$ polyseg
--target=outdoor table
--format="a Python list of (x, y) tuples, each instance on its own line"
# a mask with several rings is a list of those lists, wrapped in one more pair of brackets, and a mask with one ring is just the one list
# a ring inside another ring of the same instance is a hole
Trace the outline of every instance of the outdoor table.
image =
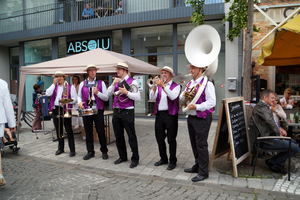
[(94, 10), (95, 15), (99, 18), (101, 17), (112, 16), (114, 12), (112, 9), (108, 8), (104, 8), (100, 7), (102, 8), (98, 8)]
[(286, 125), (288, 128), (287, 136), (290, 137), (292, 137), (293, 130), (293, 126), (294, 127), (300, 126), (300, 123), (299, 122), (297, 123), (290, 121), (290, 119), (287, 119), (286, 121)]

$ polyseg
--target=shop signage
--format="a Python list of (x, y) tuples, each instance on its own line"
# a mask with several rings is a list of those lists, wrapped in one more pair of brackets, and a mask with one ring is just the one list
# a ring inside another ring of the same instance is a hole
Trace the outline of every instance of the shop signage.
[(67, 44), (67, 55), (80, 53), (96, 49), (96, 48), (100, 48), (108, 50), (110, 49), (110, 40), (109, 36), (104, 38), (90, 39), (86, 40), (68, 41)]

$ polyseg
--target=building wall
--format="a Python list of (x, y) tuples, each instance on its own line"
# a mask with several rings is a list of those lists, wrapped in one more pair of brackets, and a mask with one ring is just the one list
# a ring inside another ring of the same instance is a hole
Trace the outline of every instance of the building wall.
[(9, 87), (10, 87), (10, 75), (9, 68), (10, 70), (9, 59), (9, 48), (7, 47), (0, 46), (0, 69), (1, 73), (0, 74), (0, 78), (6, 81), (7, 82)]
[[(272, 19), (278, 24), (284, 20), (286, 16), (290, 15), (294, 10), (300, 6), (300, 0), (279, 0), (275, 1), (269, 0), (261, 0), (261, 3), (257, 5)], [(268, 80), (268, 88), (275, 90), (275, 87), (273, 83), (275, 78), (273, 66), (271, 68), (267, 66), (259, 66), (257, 63), (257, 59), (261, 52), (262, 46), (272, 38), (274, 37), (274, 33), (271, 35), (256, 47), (252, 52), (252, 57), (255, 62), (255, 66), (253, 69), (253, 75), (260, 75), (262, 79)], [(253, 20), (255, 25), (260, 28), (260, 32), (253, 34), (253, 40), (252, 45), (254, 45), (262, 38), (270, 32), (275, 27), (263, 14), (256, 10), (254, 13)]]

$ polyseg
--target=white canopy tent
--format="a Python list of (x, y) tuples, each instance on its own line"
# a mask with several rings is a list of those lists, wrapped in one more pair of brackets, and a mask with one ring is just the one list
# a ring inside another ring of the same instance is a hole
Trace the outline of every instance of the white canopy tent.
[(115, 68), (112, 66), (116, 66), (118, 62), (126, 62), (129, 66), (129, 72), (135, 74), (145, 74), (143, 75), (152, 74), (159, 74), (158, 69), (156, 66), (150, 64), (132, 57), (111, 51), (105, 50), (99, 48), (91, 51), (86, 52), (71, 56), (54, 60), (49, 61), (40, 63), (34, 65), (26, 66), (22, 66), (20, 72), (19, 88), (18, 101), (18, 122), (20, 122), (20, 117), (21, 111), (25, 85), (26, 75), (44, 75), (49, 76), (55, 74), (56, 71), (63, 71), (66, 75), (79, 74), (85, 73), (86, 65), (93, 64), (100, 68), (97, 73), (105, 74), (110, 75), (116, 74)]

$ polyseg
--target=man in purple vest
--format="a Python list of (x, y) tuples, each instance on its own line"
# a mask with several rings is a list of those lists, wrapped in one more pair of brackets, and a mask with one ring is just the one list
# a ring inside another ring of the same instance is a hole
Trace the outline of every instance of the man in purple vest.
[[(96, 108), (98, 109), (98, 113), (94, 115), (84, 116), (83, 119), (84, 127), (86, 134), (86, 145), (88, 153), (82, 159), (87, 160), (95, 156), (93, 134), (93, 125), (94, 123), (98, 136), (100, 145), (101, 145), (100, 151), (102, 152), (102, 157), (104, 160), (109, 158), (107, 152), (108, 152), (105, 134), (104, 123), (104, 101), (108, 100), (107, 92), (105, 83), (101, 80), (97, 80), (96, 76), (98, 68), (92, 64), (87, 66), (86, 70), (88, 75), (88, 78), (80, 83), (78, 93), (78, 102), (81, 109)], [(92, 98), (90, 102), (91, 96)]]
[(154, 80), (158, 87), (154, 86), (154, 87), (150, 89), (149, 100), (156, 100), (155, 109), (154, 114), (156, 114), (155, 127), (155, 132), (156, 140), (158, 144), (159, 152), (161, 159), (153, 165), (158, 166), (168, 163), (168, 159), (166, 149), (165, 138), (167, 138), (169, 145), (170, 156), (169, 160), (169, 164), (166, 170), (173, 170), (176, 166), (177, 159), (176, 156), (176, 150), (177, 144), (176, 140), (178, 129), (178, 114), (179, 108), (178, 101), (179, 103), (180, 86), (171, 80), (171, 78), (176, 75), (173, 73), (173, 69), (167, 66), (165, 66), (159, 70), (162, 75), (161, 79), (156, 81), (157, 76)]
[[(138, 146), (134, 123), (134, 101), (140, 100), (140, 93), (137, 87), (138, 86), (138, 82), (128, 75), (128, 65), (122, 62), (115, 66), (116, 68), (118, 78), (115, 78), (113, 83), (108, 89), (108, 96), (118, 93), (114, 98), (114, 105), (113, 103), (114, 110), (112, 122), (116, 139), (116, 143), (118, 151), (120, 157), (113, 164), (119, 164), (127, 160), (127, 153), (124, 135), (124, 127), (129, 139), (129, 144), (131, 148), (132, 152), (131, 163), (130, 168), (133, 168), (137, 166), (139, 162)], [(132, 90), (129, 91), (126, 89), (125, 82), (129, 85), (134, 84), (136, 87), (132, 87)]]
[[(52, 110), (54, 125), (55, 125), (58, 141), (58, 149), (54, 155), (59, 155), (64, 152), (64, 148), (63, 125), (64, 125), (67, 132), (68, 138), (68, 142), (70, 150), (69, 156), (71, 157), (75, 156), (75, 146), (74, 137), (71, 124), (71, 118), (62, 118), (66, 110), (69, 109), (69, 113), (73, 103), (77, 103), (77, 95), (75, 87), (71, 84), (65, 83), (65, 74), (61, 71), (57, 71), (54, 76), (53, 83), (46, 91), (46, 96), (52, 96), (48, 110), (50, 111)], [(66, 108), (66, 105), (58, 102), (62, 99), (72, 99), (73, 101), (68, 104), (68, 108)]]
[[(209, 164), (209, 160), (208, 147), (207, 140), (212, 120), (212, 115), (213, 109), (216, 104), (215, 88), (212, 82), (208, 81), (200, 97), (196, 103), (189, 103), (187, 107), (189, 109), (186, 113), (188, 116), (187, 122), (190, 140), (193, 152), (195, 159), (195, 165), (191, 168), (183, 170), (188, 173), (197, 173), (199, 174), (190, 180), (194, 181), (192, 182), (201, 181), (208, 178), (209, 176), (208, 168)], [(204, 76), (201, 74), (204, 72), (204, 68), (200, 68), (192, 65), (188, 65), (192, 79), (188, 84), (189, 89), (190, 88), (199, 84), (203, 84), (204, 80)], [(183, 101), (186, 92), (188, 92), (187, 88), (180, 94), (180, 100)], [(200, 86), (198, 86), (197, 91), (199, 90)]]

